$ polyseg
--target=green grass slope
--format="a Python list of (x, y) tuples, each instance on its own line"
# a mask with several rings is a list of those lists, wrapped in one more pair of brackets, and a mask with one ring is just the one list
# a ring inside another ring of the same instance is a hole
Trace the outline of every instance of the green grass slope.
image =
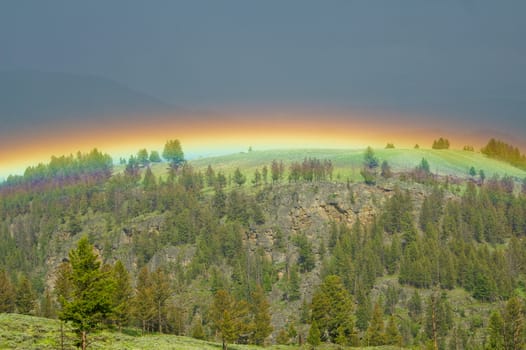
[[(61, 337), (60, 321), (36, 317), (14, 314), (0, 314), (0, 349), (22, 349), (26, 350), (41, 349), (61, 349), (62, 340), (65, 349), (74, 349), (75, 335), (68, 326), (64, 326), (64, 338)], [(170, 335), (149, 335), (141, 336), (135, 331), (130, 331), (126, 333), (104, 331), (89, 335), (88, 341), (91, 342), (88, 349), (99, 349), (120, 350), (124, 349), (137, 350), (141, 349), (170, 350), (217, 350), (222, 348), (220, 343), (208, 342), (185, 337)], [(275, 345), (266, 347), (264, 349), (277, 350), (309, 349), (309, 347)], [(234, 350), (250, 350), (263, 349), (262, 347), (245, 345), (229, 345), (228, 348)], [(340, 347), (325, 345), (316, 348), (321, 350), (340, 349)], [(386, 346), (376, 349), (392, 350), (397, 348)]]
[[(452, 175), (466, 178), (472, 165), (478, 172), (481, 168), (489, 178), (495, 174), (513, 176), (519, 178), (526, 178), (526, 172), (504, 162), (489, 158), (481, 153), (457, 150), (405, 149), (378, 149), (374, 151), (380, 161), (387, 160), (395, 172), (413, 169), (425, 158), (429, 161), (432, 173), (443, 175)], [(191, 161), (192, 165), (198, 169), (203, 170), (210, 164), (216, 171), (221, 170), (228, 174), (238, 167), (247, 173), (252, 173), (256, 168), (260, 168), (265, 165), (269, 166), (273, 159), (282, 160), (287, 164), (296, 161), (301, 161), (306, 157), (314, 157), (320, 159), (329, 159), (333, 162), (335, 170), (335, 177), (343, 180), (348, 178), (353, 179), (359, 178), (359, 174), (363, 159), (364, 150), (324, 149), (295, 149), (291, 150), (275, 150), (244, 152), (230, 155), (199, 159)]]

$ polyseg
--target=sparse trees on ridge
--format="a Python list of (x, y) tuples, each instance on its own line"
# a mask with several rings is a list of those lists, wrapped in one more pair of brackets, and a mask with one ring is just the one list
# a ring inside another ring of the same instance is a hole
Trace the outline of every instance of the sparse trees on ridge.
[(439, 150), (442, 149), (449, 149), (450, 145), (449, 140), (441, 137), (437, 140), (434, 140), (434, 141), (431, 148)]

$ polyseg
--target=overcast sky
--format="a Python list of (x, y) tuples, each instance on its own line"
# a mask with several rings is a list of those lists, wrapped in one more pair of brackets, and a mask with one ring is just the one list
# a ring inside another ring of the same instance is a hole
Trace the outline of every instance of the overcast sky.
[(246, 0), (136, 1), (130, 0), (48, 1), (2, 0), (0, 4), (0, 70), (25, 69), (95, 75), (109, 79), (168, 103), (187, 108), (323, 107), (341, 109), (348, 108), (419, 115), (423, 117), (477, 122), (476, 127), (495, 127), (507, 132), (526, 134), (526, 1), (457, 0), (453, 1), (391, 0), (319, 0), (276, 0), (254, 1)]

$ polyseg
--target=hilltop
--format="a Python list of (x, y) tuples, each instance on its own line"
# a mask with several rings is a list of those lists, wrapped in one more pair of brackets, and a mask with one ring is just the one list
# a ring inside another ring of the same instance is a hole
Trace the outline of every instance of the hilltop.
[[(231, 173), (238, 167), (246, 173), (252, 172), (256, 169), (270, 164), (273, 159), (282, 160), (287, 164), (296, 161), (302, 162), (307, 157), (332, 160), (335, 169), (333, 177), (335, 181), (345, 181), (349, 179), (356, 181), (361, 180), (360, 170), (363, 166), (363, 149), (278, 149), (274, 150), (256, 150), (221, 156), (210, 157), (191, 160), (190, 164), (203, 172), (209, 164), (216, 170), (223, 170), (227, 173)], [(515, 177), (519, 179), (526, 177), (526, 172), (505, 162), (490, 158), (481, 153), (477, 152), (458, 150), (408, 149), (393, 149), (378, 149), (374, 150), (380, 161), (387, 160), (395, 173), (414, 169), (424, 157), (429, 161), (432, 173), (445, 176), (449, 175), (464, 178), (469, 177), (469, 171), (472, 166), (477, 170), (484, 170), (488, 178), (496, 174), (502, 176), (506, 175)], [(162, 165), (157, 165), (155, 172), (160, 175), (166, 167)]]

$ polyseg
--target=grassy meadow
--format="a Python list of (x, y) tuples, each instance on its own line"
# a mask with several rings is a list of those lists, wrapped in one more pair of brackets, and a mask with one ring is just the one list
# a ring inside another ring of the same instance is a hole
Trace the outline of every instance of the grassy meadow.
[[(334, 169), (333, 180), (338, 182), (353, 181), (361, 181), (360, 170), (362, 168), (364, 149), (290, 149), (288, 150), (257, 150), (207, 158), (191, 159), (190, 164), (198, 170), (205, 172), (208, 165), (212, 166), (216, 172), (221, 171), (227, 176), (232, 175), (236, 168), (240, 168), (247, 178), (247, 184), (252, 179), (255, 170), (266, 165), (270, 169), (271, 160), (283, 160), (288, 173), (288, 165), (292, 162), (300, 162), (307, 157), (322, 159), (330, 159), (333, 163)], [(468, 177), (470, 168), (474, 167), (476, 171), (483, 170), (487, 178), (496, 174), (500, 176), (507, 175), (520, 179), (526, 177), (526, 172), (502, 161), (492, 159), (478, 152), (458, 150), (410, 149), (398, 149), (374, 149), (375, 153), (381, 162), (385, 160), (389, 163), (394, 172), (404, 171), (415, 168), (423, 158), (428, 160), (432, 173), (440, 175), (450, 175), (464, 178)], [(156, 176), (165, 177), (167, 170), (167, 165), (162, 163), (152, 165), (152, 170)], [(116, 172), (123, 171), (123, 166), (117, 166)]]
[[(14, 314), (0, 314), (0, 349), (43, 350), (50, 349), (62, 349), (62, 343), (65, 349), (75, 349), (75, 335), (66, 324), (63, 328), (63, 338), (60, 321), (36, 317)], [(128, 350), (148, 350), (152, 349), (159, 350), (217, 350), (222, 348), (221, 343), (208, 342), (186, 337), (171, 335), (155, 335), (150, 334), (141, 336), (139, 330), (130, 329), (122, 332), (103, 331), (89, 335), (88, 341), (91, 342), (88, 349)], [(227, 347), (233, 350), (251, 350), (262, 349), (277, 350), (310, 349), (310, 346), (293, 346), (277, 345), (262, 347), (251, 345), (236, 345), (232, 344)], [(315, 349), (326, 350), (333, 350), (340, 349), (340, 347), (328, 345), (321, 345)], [(370, 349), (382, 349), (389, 350), (398, 348), (384, 346)]]

